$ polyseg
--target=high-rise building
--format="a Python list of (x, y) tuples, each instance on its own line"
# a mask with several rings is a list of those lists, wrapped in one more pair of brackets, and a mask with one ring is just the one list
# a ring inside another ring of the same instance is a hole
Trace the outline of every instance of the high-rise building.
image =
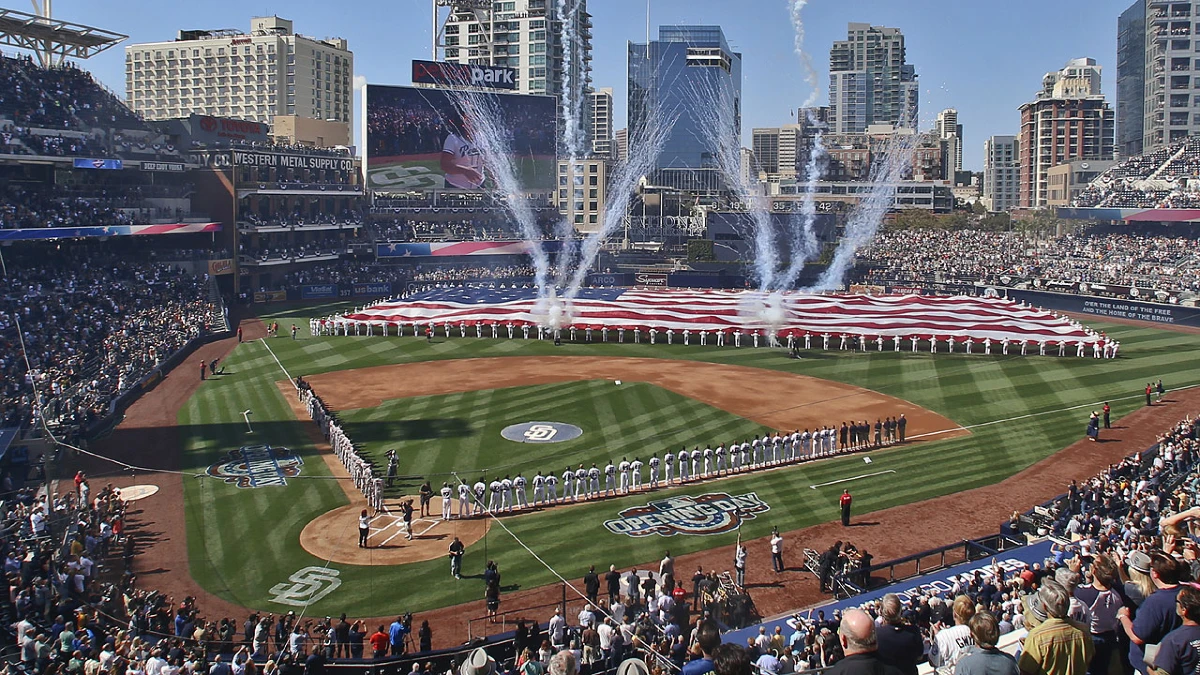
[(1117, 51), (1116, 151), (1122, 158), (1142, 155), (1143, 143), (1146, 85), (1146, 0), (1137, 0), (1118, 18)]
[(752, 150), (755, 160), (756, 169), (758, 173), (769, 174), (775, 174), (779, 172), (779, 160), (781, 129), (777, 127), (770, 128), (753, 128), (752, 133)]
[(590, 113), (589, 136), (591, 143), (591, 150), (594, 156), (609, 159), (614, 159), (613, 126), (613, 90), (608, 87), (590, 93), (589, 115)]
[[(592, 21), (587, 9), (587, 0), (508, 0), (493, 2), (434, 0), (435, 19), (440, 5), (450, 6), (434, 48), (436, 60), (438, 49), (446, 61), (467, 64), (484, 64), (514, 68), (517, 72), (517, 89), (519, 93), (562, 96), (568, 87), (575, 93), (582, 107), (586, 107), (591, 89)], [(580, 110), (580, 134), (588, 132), (587, 110)], [(565, 117), (560, 109), (560, 135), (565, 127)], [(563, 19), (569, 22), (569, 30), (563, 31)]]
[(628, 128), (623, 128), (616, 131), (614, 135), (615, 139), (615, 160), (622, 162), (626, 161), (628, 157)]
[(1018, 205), (1020, 171), (1018, 147), (1019, 143), (1015, 136), (1007, 135), (991, 136), (984, 144), (984, 161), (982, 199), (985, 207), (990, 211), (1007, 211)]
[(691, 192), (699, 195), (714, 196), (728, 189), (717, 165), (719, 149), (717, 140), (709, 137), (701, 115), (714, 115), (730, 124), (735, 139), (741, 136), (741, 55), (731, 50), (720, 26), (664, 26), (659, 29), (658, 39), (647, 44), (629, 43), (628, 48), (628, 118), (631, 138), (638, 138), (654, 111), (667, 111), (677, 115), (650, 178), (653, 184)]
[(963, 126), (958, 123), (958, 114), (956, 109), (944, 109), (938, 114), (935, 129), (938, 137), (941, 141), (943, 155), (941, 164), (948, 169), (952, 175), (954, 171), (962, 171)]
[(1021, 105), (1021, 131), (1018, 145), (1020, 169), (1019, 206), (1038, 207), (1046, 205), (1048, 188), (1047, 171), (1053, 166), (1075, 160), (1108, 160), (1113, 158), (1115, 115), (1101, 92), (1101, 68), (1093, 58), (1079, 58), (1069, 61), (1063, 69), (1044, 75), (1042, 90), (1037, 93), (1035, 100)]
[(291, 20), (273, 16), (252, 18), (249, 33), (230, 30), (181, 30), (174, 41), (136, 44), (126, 47), (126, 98), (129, 106), (148, 120), (183, 118), (193, 113), (237, 118), (271, 124), (275, 115), (292, 115), (350, 123), (353, 104), (353, 56), (344, 38), (318, 39), (295, 34)]
[[(1120, 136), (1119, 148), (1124, 156), (1149, 153), (1188, 137), (1200, 134), (1200, 116), (1193, 112), (1200, 94), (1200, 66), (1194, 40), (1198, 32), (1194, 23), (1200, 16), (1200, 7), (1190, 2), (1176, 2), (1165, 0), (1138, 0), (1123, 13), (1118, 21), (1118, 129)], [(1139, 126), (1135, 121), (1140, 106), (1141, 147), (1132, 139)]]
[(919, 83), (914, 67), (906, 62), (904, 35), (898, 29), (850, 22), (846, 41), (835, 41), (830, 53), (830, 131), (835, 134), (864, 133), (869, 125), (888, 124), (915, 129), (918, 117)]

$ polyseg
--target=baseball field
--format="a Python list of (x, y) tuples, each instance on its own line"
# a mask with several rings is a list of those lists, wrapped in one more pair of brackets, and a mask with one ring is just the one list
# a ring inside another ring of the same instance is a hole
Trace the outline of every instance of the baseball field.
[[(1136, 326), (1088, 322), (1122, 343), (1120, 359), (817, 351), (789, 360), (784, 350), (656, 344), (565, 344), (516, 339), (309, 336), (307, 319), (337, 310), (336, 306), (280, 310), (262, 319), (300, 327), (299, 335), (247, 340), (223, 360), (224, 373), (201, 383), (177, 414), (187, 572), (199, 588), (232, 606), (261, 610), (375, 616), (448, 607), (481, 599), (482, 583), (450, 577), (444, 551), (454, 535), (468, 542), (463, 576), (479, 574), (488, 559), (499, 563), (506, 593), (580, 577), (590, 565), (627, 567), (655, 562), (668, 547), (675, 556), (733, 544), (736, 533), (635, 537), (617, 533), (603, 524), (651, 501), (712, 494), (753, 495), (770, 509), (740, 520), (737, 530), (747, 540), (767, 536), (773, 524), (788, 532), (835, 520), (842, 486), (854, 490), (856, 513), (868, 513), (998, 483), (1081, 439), (1091, 410), (1109, 400), (1116, 419), (1144, 406), (1144, 384), (1162, 378), (1171, 391), (1200, 384), (1200, 345), (1193, 334)], [(750, 437), (770, 429), (802, 429), (905, 412), (912, 442), (867, 454), (841, 457), (664, 490), (527, 512), (489, 522), (440, 522), (438, 509), (414, 525), (419, 537), (410, 543), (387, 515), (373, 523), (376, 548), (357, 549), (356, 517), (360, 499), (311, 421), (302, 418), (287, 378), (302, 375), (343, 419), (347, 431), (382, 473), (388, 448), (399, 454), (399, 479), (385, 494), (391, 505), (421, 486), (508, 474), (561, 473), (566, 466), (599, 464)], [(501, 438), (500, 429), (512, 424), (544, 420), (579, 426), (583, 436), (561, 443), (518, 443)], [(240, 477), (219, 467), (251, 457), (239, 449), (270, 445), (272, 470)]]

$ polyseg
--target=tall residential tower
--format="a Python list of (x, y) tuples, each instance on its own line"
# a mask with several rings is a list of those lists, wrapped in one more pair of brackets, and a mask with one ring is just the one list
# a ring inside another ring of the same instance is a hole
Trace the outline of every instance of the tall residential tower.
[(873, 26), (863, 23), (849, 23), (847, 40), (835, 42), (830, 52), (830, 134), (863, 133), (872, 124), (888, 124), (916, 129), (918, 116), (919, 85), (914, 66), (906, 62), (904, 35), (896, 28)]
[(1021, 105), (1021, 132), (1018, 140), (1020, 172), (1019, 205), (1023, 207), (1046, 206), (1048, 187), (1047, 172), (1051, 167), (1076, 160), (1111, 160), (1114, 152), (1114, 114), (1101, 91), (1101, 68), (1093, 58), (1078, 58), (1070, 61), (1061, 70), (1045, 74), (1041, 89), (1033, 101)]

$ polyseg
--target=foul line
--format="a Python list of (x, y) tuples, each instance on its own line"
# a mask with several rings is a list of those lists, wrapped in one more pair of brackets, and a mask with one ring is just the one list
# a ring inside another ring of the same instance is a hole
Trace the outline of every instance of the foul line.
[(287, 377), (289, 382), (294, 388), (298, 390), (298, 387), (293, 379), (272, 350), (265, 338), (260, 338), (261, 343), (263, 344), (276, 362)]
[[(1038, 412), (965, 426), (958, 426), (946, 429), (909, 436), (906, 439), (912, 439), (928, 437), (965, 430), (969, 430), (1013, 421), (1085, 408), (1102, 406), (1104, 401), (1076, 405), (1052, 410)], [(1106, 401), (1119, 401), (1142, 398), (1145, 394), (1136, 394), (1126, 396), (1110, 398)], [(1200, 386), (1196, 383), (1172, 388), (1169, 392), (1174, 392), (1192, 389)]]
[(896, 470), (887, 470), (878, 472), (850, 477), (808, 486), (814, 490), (818, 488), (856, 480), (877, 476), (896, 473)]

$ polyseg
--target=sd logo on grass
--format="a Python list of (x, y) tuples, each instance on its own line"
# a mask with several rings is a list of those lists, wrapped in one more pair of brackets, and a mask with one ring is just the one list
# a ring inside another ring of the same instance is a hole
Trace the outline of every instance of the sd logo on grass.
[(767, 512), (771, 507), (754, 493), (731, 495), (724, 493), (711, 493), (696, 497), (685, 496), (651, 502), (645, 506), (631, 508), (619, 512), (619, 518), (605, 521), (604, 526), (611, 532), (632, 537), (643, 537), (655, 534), (666, 537), (677, 534), (712, 535), (734, 530), (745, 520), (754, 519), (757, 514)]
[(287, 478), (300, 476), (303, 460), (283, 447), (273, 447), (266, 445), (242, 446), (241, 448), (228, 452), (228, 461), (210, 466), (207, 471), (209, 475), (223, 479), (227, 483), (233, 484), (240, 488), (254, 488), (270, 486), (287, 486)]
[(537, 421), (511, 425), (500, 431), (503, 438), (513, 441), (527, 443), (552, 443), (572, 440), (582, 435), (582, 429), (574, 425), (555, 422)]

